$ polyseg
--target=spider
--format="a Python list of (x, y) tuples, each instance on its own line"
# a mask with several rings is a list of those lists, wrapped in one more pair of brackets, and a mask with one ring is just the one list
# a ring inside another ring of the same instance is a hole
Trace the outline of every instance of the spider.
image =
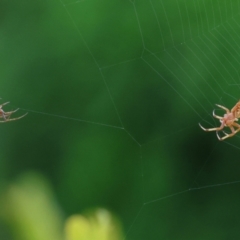
[[(218, 118), (221, 124), (219, 127), (206, 129), (207, 128), (202, 127), (200, 123), (199, 124), (200, 127), (205, 131), (216, 131), (217, 136), (220, 141), (221, 139), (221, 141), (233, 136), (238, 132), (240, 131), (240, 125), (236, 123), (240, 117), (240, 99), (235, 106), (231, 109), (231, 111), (225, 107), (217, 104), (215, 105), (222, 109), (226, 111), (226, 114), (222, 117), (215, 115), (214, 109), (213, 112), (213, 117)], [(231, 131), (231, 133), (229, 134), (223, 131), (223, 133), (226, 135), (222, 137), (220, 137), (217, 133), (225, 127), (229, 127)]]
[(1, 123), (3, 123), (16, 120), (20, 119), (27, 115), (27, 113), (19, 117), (15, 118), (10, 118), (12, 113), (16, 112), (17, 111), (19, 110), (17, 109), (13, 111), (7, 112), (3, 112), (5, 111), (1, 108), (5, 105), (9, 103), (10, 102), (7, 102), (0, 105), (0, 118), (4, 119), (1, 121), (0, 122)]

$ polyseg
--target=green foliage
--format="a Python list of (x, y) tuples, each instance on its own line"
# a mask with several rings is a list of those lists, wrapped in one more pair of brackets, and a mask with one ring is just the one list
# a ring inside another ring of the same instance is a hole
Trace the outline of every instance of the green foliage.
[(51, 188), (44, 177), (32, 172), (33, 173), (24, 174), (13, 183), (6, 187), (5, 191), (0, 195), (1, 205), (0, 220), (6, 224), (11, 230), (12, 235), (15, 240), (81, 240), (118, 240), (122, 239), (120, 225), (110, 212), (104, 209), (97, 209), (88, 213), (86, 217), (76, 214), (68, 218), (64, 224), (63, 212), (60, 208), (52, 192)]

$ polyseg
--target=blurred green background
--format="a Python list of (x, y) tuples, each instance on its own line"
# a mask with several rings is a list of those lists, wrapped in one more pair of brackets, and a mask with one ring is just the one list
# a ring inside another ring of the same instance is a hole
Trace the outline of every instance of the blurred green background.
[[(223, 142), (218, 141), (215, 133), (204, 133), (198, 126), (199, 121), (206, 128), (220, 125), (211, 115), (216, 103), (232, 108), (239, 99), (240, 33), (240, 2), (236, 0), (187, 0), (111, 1), (81, 0), (28, 1), (0, 1), (0, 56), (1, 102), (11, 102), (2, 109), (9, 111), (20, 108), (12, 117), (16, 117), (28, 112), (27, 116), (20, 120), (0, 125), (1, 136), (0, 153), (0, 239), (19, 240), (73, 239), (66, 234), (64, 229), (70, 229), (67, 218), (80, 214), (97, 220), (98, 209), (105, 209), (109, 215), (109, 230), (113, 226), (114, 232), (103, 235), (92, 229), (103, 229), (100, 224), (77, 217), (75, 222), (84, 222), (83, 226), (98, 226), (87, 228), (97, 234), (85, 237), (78, 235), (75, 239), (97, 239), (96, 235), (102, 240), (127, 239), (131, 240), (152, 239), (240, 239), (239, 227), (240, 139), (236, 136)], [(217, 115), (223, 115), (222, 110), (216, 110)]]

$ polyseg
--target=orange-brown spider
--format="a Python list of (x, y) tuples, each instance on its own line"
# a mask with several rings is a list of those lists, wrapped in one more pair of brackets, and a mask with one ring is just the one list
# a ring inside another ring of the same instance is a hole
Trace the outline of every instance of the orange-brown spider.
[[(240, 125), (236, 123), (240, 117), (240, 101), (238, 101), (236, 105), (231, 109), (231, 111), (225, 107), (220, 105), (215, 105), (222, 109), (226, 111), (226, 114), (222, 117), (215, 115), (214, 109), (213, 112), (213, 117), (219, 119), (221, 124), (220, 127), (213, 128), (207, 129), (201, 126), (199, 122), (199, 126), (205, 131), (216, 131), (217, 136), (219, 140), (225, 140), (225, 139), (233, 136), (238, 132), (240, 131)], [(220, 137), (217, 132), (221, 130), (225, 127), (229, 127), (232, 133), (229, 134), (223, 131), (223, 132), (225, 135), (224, 137)]]
[(23, 118), (26, 114), (27, 116), (27, 113), (19, 117), (15, 118), (10, 118), (12, 113), (16, 112), (18, 109), (17, 109), (13, 111), (8, 112), (4, 112), (4, 110), (2, 108), (3, 106), (9, 103), (10, 102), (7, 102), (0, 105), (0, 118), (4, 119), (2, 120), (4, 121), (0, 121), (0, 123), (3, 123), (16, 120)]

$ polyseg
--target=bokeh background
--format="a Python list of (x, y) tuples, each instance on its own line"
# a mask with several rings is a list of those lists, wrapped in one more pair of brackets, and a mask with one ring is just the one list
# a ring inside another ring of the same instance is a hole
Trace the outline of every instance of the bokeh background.
[[(199, 121), (206, 129), (221, 124), (211, 116), (216, 103), (232, 108), (239, 100), (240, 84), (239, 78), (240, 56), (240, 2), (236, 0), (143, 0), (102, 1), (90, 0), (42, 0), (30, 1), (2, 0), (0, 4), (0, 95), (2, 103), (10, 101), (3, 109), (9, 111), (20, 108), (12, 117), (17, 117), (28, 112), (27, 116), (17, 121), (0, 124), (0, 239), (15, 240), (67, 239), (110, 240), (125, 239), (130, 240), (153, 239), (239, 239), (240, 139), (238, 135), (223, 142), (218, 141), (215, 132), (207, 133), (198, 128)], [(218, 115), (224, 115), (223, 110), (215, 110)]]

